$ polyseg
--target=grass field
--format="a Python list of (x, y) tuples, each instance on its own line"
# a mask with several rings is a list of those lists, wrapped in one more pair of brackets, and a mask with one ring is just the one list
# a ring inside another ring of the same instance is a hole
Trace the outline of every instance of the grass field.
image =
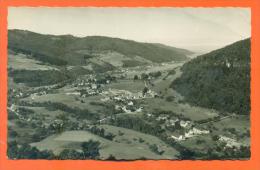
[(66, 113), (60, 110), (56, 110), (54, 111), (48, 110), (44, 107), (27, 107), (25, 108), (31, 109), (37, 114), (45, 117), (51, 119), (53, 119), (57, 116), (65, 113), (66, 115)]
[(139, 92), (143, 90), (145, 86), (144, 82), (140, 80), (135, 81), (133, 80), (118, 80), (118, 82), (113, 83), (106, 85), (105, 89), (110, 89), (108, 88), (122, 90), (127, 90), (133, 92)]
[[(83, 104), (80, 100), (76, 100), (76, 97), (78, 96), (72, 95), (67, 95), (64, 93), (63, 93), (59, 92), (61, 93), (49, 94), (39, 96), (35, 96), (33, 100), (35, 102), (48, 102), (46, 101), (62, 103), (69, 106), (70, 107), (76, 107), (82, 109), (87, 109), (91, 112), (96, 113), (100, 113), (100, 112), (104, 113), (104, 106), (98, 105), (91, 105), (90, 103), (93, 101), (101, 101), (99, 100), (103, 97), (101, 96), (90, 96), (81, 100), (85, 101), (84, 102)], [(32, 98), (28, 97), (23, 100), (30, 101), (32, 100), (30, 99)]]
[(57, 68), (43, 64), (39, 61), (32, 59), (28, 58), (26, 55), (22, 54), (16, 54), (18, 55), (12, 54), (8, 54), (8, 68), (12, 68), (18, 70), (24, 70), (22, 69), (29, 70), (57, 70)]
[(100, 60), (101, 60), (110, 64), (114, 66), (119, 67), (123, 66), (123, 61), (129, 59), (129, 58), (119, 53), (115, 52), (109, 52), (107, 53), (98, 55), (100, 56)]
[(166, 99), (156, 98), (152, 98), (150, 99), (145, 99), (144, 102), (145, 107), (144, 108), (147, 112), (151, 112), (157, 109), (165, 111), (172, 111), (176, 113), (177, 114), (182, 114), (184, 117), (189, 118), (194, 121), (199, 120), (201, 120), (214, 117), (218, 115), (218, 114), (216, 111), (199, 107), (191, 106), (188, 104), (183, 104), (172, 102), (168, 102), (164, 100)]
[[(87, 141), (91, 139), (97, 141), (101, 143), (100, 155), (100, 159), (106, 159), (109, 155), (113, 155), (115, 157), (119, 159), (126, 159), (130, 160), (139, 159), (143, 157), (150, 159), (175, 159), (178, 152), (172, 148), (164, 146), (166, 151), (163, 155), (158, 155), (146, 148), (149, 146), (145, 142), (143, 143), (133, 142), (129, 143), (121, 141), (110, 141), (90, 133), (86, 131), (67, 131), (60, 134), (53, 135), (45, 139), (40, 142), (31, 144), (31, 145), (36, 147), (41, 150), (52, 150), (56, 154), (60, 153), (63, 149), (72, 148), (80, 151), (80, 146), (82, 142)], [(137, 132), (129, 132), (129, 130), (121, 129), (123, 128), (112, 129), (112, 127), (107, 126), (106, 129), (111, 131), (115, 131), (115, 132), (119, 130), (124, 132), (128, 139), (135, 136), (127, 136), (127, 134), (136, 133), (135, 137), (142, 136), (142, 138), (149, 140), (150, 143), (158, 143), (163, 144), (155, 137), (149, 136), (144, 134), (140, 134)]]

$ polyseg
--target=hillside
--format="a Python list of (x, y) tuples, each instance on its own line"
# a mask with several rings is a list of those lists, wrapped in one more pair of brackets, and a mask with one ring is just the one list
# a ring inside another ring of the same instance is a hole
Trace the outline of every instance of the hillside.
[[(108, 58), (103, 60), (102, 56), (109, 56), (119, 58), (123, 65), (130, 66), (140, 65), (151, 62), (162, 63), (160, 62), (177, 61), (183, 61), (187, 59), (187, 55), (192, 54), (190, 51), (167, 46), (149, 43), (142, 43), (129, 40), (125, 40), (117, 38), (104, 37), (100, 36), (90, 36), (81, 38), (70, 35), (62, 35), (58, 36), (52, 35), (45, 35), (23, 30), (8, 30), (8, 48), (13, 51), (26, 54), (40, 61), (55, 65), (86, 65), (92, 62), (96, 63), (101, 62), (107, 63)], [(98, 57), (100, 60), (91, 61)]]
[(250, 110), (250, 39), (245, 39), (225, 47), (200, 56), (183, 65), (182, 70), (183, 74), (170, 85), (184, 96), (186, 101), (192, 104), (208, 108), (213, 108), (225, 112), (230, 112), (238, 114), (249, 114)]

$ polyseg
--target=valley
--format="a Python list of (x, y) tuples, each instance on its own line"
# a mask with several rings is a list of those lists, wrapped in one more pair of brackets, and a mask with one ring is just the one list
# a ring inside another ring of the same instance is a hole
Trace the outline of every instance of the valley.
[[(131, 57), (114, 47), (112, 51), (103, 50), (99, 51), (93, 47), (80, 50), (81, 43), (90, 43), (85, 40), (75, 41), (72, 51), (77, 49), (76, 58), (73, 62), (66, 58), (67, 65), (58, 65), (50, 60), (46, 61), (37, 57), (40, 52), (36, 53), (38, 46), (30, 44), (22, 46), (15, 43), (9, 48), (8, 61), (8, 155), (10, 159), (85, 159), (114, 160), (165, 159), (170, 160), (181, 159), (248, 159), (250, 155), (250, 114), (239, 114), (214, 107), (197, 104), (191, 101), (182, 87), (191, 87), (179, 80), (187, 74), (183, 68), (189, 63), (196, 59), (190, 59), (183, 54), (183, 60), (169, 57), (163, 61), (155, 59), (149, 60), (148, 55)], [(12, 35), (13, 41), (21, 36), (25, 36), (32, 33), (20, 32), (17, 36)], [(157, 48), (164, 48), (168, 51), (161, 54), (170, 54), (169, 48), (157, 44)], [(47, 55), (49, 59), (55, 56), (50, 50)], [(192, 96), (192, 100), (199, 100), (199, 96)], [(64, 37), (52, 37), (53, 41)], [(65, 37), (72, 41), (75, 37)], [(177, 88), (172, 88), (177, 80)], [(62, 55), (59, 49), (56, 55)], [(27, 47), (32, 47), (29, 53)], [(102, 48), (108, 48), (105, 44)], [(143, 46), (148, 48), (147, 43)], [(90, 58), (85, 56), (91, 54)]]

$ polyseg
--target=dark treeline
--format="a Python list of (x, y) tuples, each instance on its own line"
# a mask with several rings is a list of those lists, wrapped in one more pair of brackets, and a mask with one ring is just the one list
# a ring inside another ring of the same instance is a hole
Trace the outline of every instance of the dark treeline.
[(8, 147), (7, 154), (9, 159), (46, 159), (50, 160), (54, 159), (59, 160), (65, 160), (70, 159), (75, 160), (96, 159), (98, 159), (100, 155), (99, 151), (100, 147), (100, 142), (91, 140), (89, 140), (89, 141), (81, 143), (81, 151), (79, 151), (72, 149), (65, 149), (61, 152), (59, 154), (55, 154), (51, 151), (45, 150), (41, 151), (34, 147), (27, 144), (19, 144), (15, 141), (11, 142), (8, 142)]
[(106, 132), (104, 128), (100, 128), (96, 126), (94, 126), (90, 128), (89, 131), (94, 134), (100, 136), (104, 138), (112, 141), (115, 136), (115, 135), (109, 132)]
[(13, 77), (14, 82), (17, 83), (24, 83), (28, 85), (29, 86), (39, 86), (52, 85), (58, 83), (60, 83), (69, 79), (72, 78), (71, 75), (55, 70), (14, 70), (10, 70), (9, 68), (8, 72), (8, 76)]
[(67, 61), (65, 61), (61, 59), (53, 57), (50, 57), (50, 56), (35, 52), (36, 51), (32, 51), (28, 49), (26, 49), (15, 47), (10, 47), (12, 46), (8, 47), (13, 51), (17, 53), (21, 53), (27, 55), (28, 55), (32, 58), (36, 58), (35, 59), (43, 62), (46, 63), (54, 65), (61, 66), (67, 65)]

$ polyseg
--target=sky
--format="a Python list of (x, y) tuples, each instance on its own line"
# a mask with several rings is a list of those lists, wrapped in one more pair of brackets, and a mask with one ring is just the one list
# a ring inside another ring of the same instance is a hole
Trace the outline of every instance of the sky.
[(224, 46), (239, 40), (247, 38), (251, 36), (251, 13), (250, 8), (118, 8), (86, 7), (82, 8), (76, 7), (59, 8), (49, 7), (10, 7), (8, 11), (8, 29), (22, 29), (44, 34), (51, 34), (58, 35), (69, 34), (80, 37), (97, 35), (121, 38), (144, 42), (160, 43), (176, 47), (188, 49), (197, 52), (207, 52)]

